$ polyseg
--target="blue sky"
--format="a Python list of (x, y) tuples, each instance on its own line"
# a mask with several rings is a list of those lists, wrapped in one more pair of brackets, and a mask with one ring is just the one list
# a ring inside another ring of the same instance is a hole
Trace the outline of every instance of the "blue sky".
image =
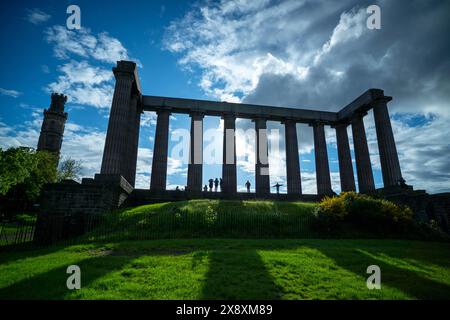
[[(1, 59), (0, 88), (0, 148), (22, 145), (36, 146), (44, 107), (48, 107), (52, 90), (69, 95), (66, 107), (69, 116), (62, 151), (63, 156), (83, 160), (83, 176), (90, 176), (99, 171), (114, 81), (111, 70), (117, 59), (128, 59), (138, 62), (143, 94), (152, 95), (246, 102), (336, 111), (372, 86), (380, 88), (395, 98), (389, 105), (403, 173), (406, 180), (417, 188), (438, 192), (450, 190), (450, 169), (448, 135), (449, 106), (448, 77), (450, 65), (448, 56), (447, 23), (443, 18), (449, 6), (436, 1), (430, 4), (377, 1), (382, 10), (382, 30), (368, 30), (365, 26), (367, 1), (361, 1), (267, 1), (252, 1), (185, 2), (177, 1), (21, 1), (3, 4), (0, 22)], [(137, 185), (142, 188), (149, 187), (155, 120), (155, 115), (147, 112), (142, 119), (138, 160)], [(299, 149), (304, 193), (315, 193), (314, 159), (311, 128), (298, 124)], [(370, 112), (365, 121), (376, 185), (381, 188), (382, 182), (373, 119)], [(242, 188), (247, 178), (254, 185), (253, 166), (247, 161), (253, 150), (242, 143), (238, 151), (238, 183)], [(186, 166), (178, 157), (170, 157), (169, 162), (168, 188), (186, 185)], [(284, 138), (280, 142), (281, 153), (270, 152), (271, 181), (285, 184)], [(339, 177), (334, 130), (326, 128), (330, 167), (334, 191), (339, 191)], [(66, 25), (66, 7), (76, 3), (81, 9), (81, 30), (67, 30)], [(170, 126), (172, 138), (176, 138), (181, 129), (189, 130), (190, 122), (186, 115), (173, 114)], [(221, 165), (204, 165), (204, 181), (221, 175)], [(205, 117), (204, 129), (220, 130), (219, 118)], [(269, 122), (269, 129), (278, 129), (282, 138), (285, 132), (279, 123)], [(248, 121), (238, 121), (237, 128), (248, 129), (253, 125)], [(171, 139), (171, 151), (179, 141)], [(271, 135), (271, 147), (276, 143), (276, 137)]]

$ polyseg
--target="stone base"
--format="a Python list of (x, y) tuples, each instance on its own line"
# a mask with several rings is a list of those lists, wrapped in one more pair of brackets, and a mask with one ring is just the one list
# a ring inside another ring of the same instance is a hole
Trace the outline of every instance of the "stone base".
[(221, 192), (190, 192), (170, 190), (157, 192), (145, 189), (135, 189), (127, 200), (126, 206), (134, 206), (169, 201), (178, 201), (196, 199), (230, 200), (262, 200), (285, 201), (299, 201), (314, 202), (319, 201), (321, 197), (317, 195), (308, 194), (300, 195), (276, 194), (273, 193), (261, 196), (254, 193), (240, 192), (230, 195), (225, 194)]
[(60, 183), (49, 184), (45, 186), (41, 197), (39, 213), (36, 228), (34, 240), (38, 243), (50, 243), (60, 239), (66, 238), (83, 233), (87, 219), (91, 220), (93, 216), (109, 212), (123, 206), (126, 200), (133, 190), (133, 188), (121, 175), (111, 175), (97, 174), (94, 179), (90, 178), (83, 178), (81, 184), (72, 180), (65, 180)]

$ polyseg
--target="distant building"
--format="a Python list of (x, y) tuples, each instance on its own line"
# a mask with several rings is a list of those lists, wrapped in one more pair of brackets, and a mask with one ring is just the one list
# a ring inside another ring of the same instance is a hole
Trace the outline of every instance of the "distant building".
[(44, 119), (42, 125), (37, 148), (38, 151), (48, 151), (54, 153), (59, 157), (62, 143), (65, 125), (68, 115), (64, 110), (64, 108), (67, 98), (64, 94), (53, 93), (51, 96), (51, 104), (49, 108), (44, 110)]

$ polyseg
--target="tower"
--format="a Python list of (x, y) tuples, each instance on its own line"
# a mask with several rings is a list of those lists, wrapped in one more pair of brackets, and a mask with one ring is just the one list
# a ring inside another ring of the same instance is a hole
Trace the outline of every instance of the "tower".
[(48, 151), (54, 153), (59, 157), (61, 147), (62, 143), (65, 124), (68, 115), (64, 111), (64, 106), (68, 98), (64, 94), (52, 93), (51, 98), (51, 104), (49, 108), (44, 111), (44, 119), (42, 125), (37, 148), (38, 151)]

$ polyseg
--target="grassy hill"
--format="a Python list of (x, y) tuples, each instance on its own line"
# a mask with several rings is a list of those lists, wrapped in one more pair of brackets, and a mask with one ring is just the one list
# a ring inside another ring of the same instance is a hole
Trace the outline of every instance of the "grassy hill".
[(99, 223), (97, 227), (82, 238), (91, 241), (101, 240), (106, 241), (146, 239), (179, 238), (309, 238), (320, 236), (313, 231), (312, 224), (314, 220), (314, 208), (318, 205), (313, 203), (293, 202), (258, 201), (195, 200), (153, 204), (122, 210), (106, 215)]

